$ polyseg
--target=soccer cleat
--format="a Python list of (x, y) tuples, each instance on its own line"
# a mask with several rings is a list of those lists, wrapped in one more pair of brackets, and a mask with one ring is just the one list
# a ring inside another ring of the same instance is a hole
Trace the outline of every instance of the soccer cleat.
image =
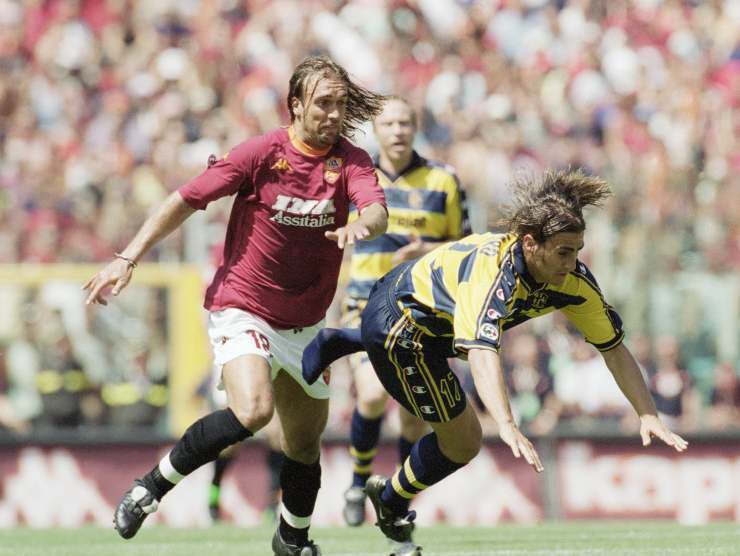
[(399, 543), (391, 542), (394, 546), (393, 551), (390, 556), (422, 556), (422, 547), (416, 545), (412, 542), (406, 543)]
[(367, 497), (362, 487), (352, 486), (344, 493), (345, 505), (342, 513), (345, 521), (349, 526), (356, 527), (362, 525), (365, 521), (365, 504)]
[(146, 517), (157, 510), (159, 502), (156, 499), (145, 487), (142, 481), (136, 479), (133, 486), (124, 494), (115, 511), (113, 521), (114, 527), (122, 538), (129, 539), (133, 537), (138, 531)]
[[(366, 483), (365, 492), (373, 505), (377, 519), (376, 524), (387, 538), (403, 545), (406, 543), (413, 544), (412, 535), (414, 529), (414, 525), (413, 521), (416, 516), (416, 511), (411, 511), (406, 516), (394, 515), (391, 509), (384, 504), (381, 499), (381, 495), (388, 479), (379, 475), (372, 475)], [(413, 554), (413, 552), (408, 552), (408, 554)]]
[(321, 556), (321, 549), (310, 540), (305, 545), (301, 546), (290, 544), (283, 540), (280, 534), (279, 527), (275, 533), (272, 540), (272, 549), (275, 556)]

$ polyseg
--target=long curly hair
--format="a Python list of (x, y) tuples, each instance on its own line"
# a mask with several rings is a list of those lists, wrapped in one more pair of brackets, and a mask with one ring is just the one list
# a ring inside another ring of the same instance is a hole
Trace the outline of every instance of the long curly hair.
[(581, 169), (568, 169), (557, 171), (546, 171), (540, 179), (517, 178), (511, 186), (513, 199), (511, 205), (506, 210), (506, 216), (501, 222), (509, 231), (521, 236), (529, 234), (538, 242), (543, 242), (554, 235), (563, 232), (583, 232), (586, 226), (582, 209), (587, 206), (600, 206), (611, 194), (609, 186), (605, 180), (597, 176), (586, 175)]
[(373, 92), (353, 82), (344, 68), (325, 55), (306, 57), (295, 69), (290, 79), (287, 101), (291, 122), (295, 119), (291, 101), (295, 96), (302, 102), (311, 97), (320, 79), (311, 79), (315, 76), (319, 78), (327, 76), (336, 77), (347, 86), (347, 105), (341, 132), (342, 136), (351, 139), (360, 126), (365, 122), (371, 121), (381, 113), (387, 97)]

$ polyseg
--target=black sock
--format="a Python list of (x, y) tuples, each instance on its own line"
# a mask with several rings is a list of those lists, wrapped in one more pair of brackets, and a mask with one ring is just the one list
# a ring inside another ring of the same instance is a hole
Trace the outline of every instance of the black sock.
[(185, 476), (204, 464), (216, 459), (222, 450), (251, 436), (251, 432), (242, 426), (230, 408), (216, 411), (200, 419), (191, 425), (172, 449), (169, 454), (165, 456), (155, 468), (142, 478), (143, 483), (150, 492), (159, 500)]
[(290, 544), (301, 546), (306, 544), (308, 540), (308, 531), (317, 496), (321, 481), (321, 469), (319, 460), (312, 464), (307, 465), (285, 456), (280, 477), (283, 495), (280, 522), (280, 533), (283, 539)]
[(270, 481), (270, 504), (275, 508), (278, 504), (279, 500), (280, 486), (281, 482), (280, 478), (285, 456), (282, 451), (275, 450), (270, 448), (267, 455), (267, 463), (269, 471)]

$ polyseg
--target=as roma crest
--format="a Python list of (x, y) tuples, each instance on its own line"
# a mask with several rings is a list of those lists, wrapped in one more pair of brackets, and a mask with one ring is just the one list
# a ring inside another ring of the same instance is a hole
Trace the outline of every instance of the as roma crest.
[(338, 171), (325, 170), (324, 174), (324, 178), (328, 183), (333, 184), (336, 182), (340, 175)]

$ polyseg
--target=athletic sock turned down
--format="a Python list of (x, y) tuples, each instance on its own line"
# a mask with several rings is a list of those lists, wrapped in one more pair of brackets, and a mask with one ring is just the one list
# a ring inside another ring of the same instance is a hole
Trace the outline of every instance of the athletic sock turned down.
[(386, 484), (385, 488), (381, 495), (382, 502), (392, 510), (395, 515), (407, 515), (410, 502), (418, 493), (448, 476), (464, 466), (447, 458), (440, 450), (435, 433), (430, 433), (413, 445), (410, 456)]
[(371, 473), (373, 461), (377, 451), (383, 417), (372, 419), (364, 418), (356, 408), (351, 419), (350, 448), (350, 453), (354, 461), (352, 487), (364, 487)]
[(190, 426), (168, 454), (164, 456), (157, 466), (141, 479), (145, 486), (158, 501), (181, 480), (187, 475), (204, 464), (216, 459), (222, 450), (229, 446), (252, 436), (252, 432), (242, 426), (230, 408), (216, 411), (198, 420)]

